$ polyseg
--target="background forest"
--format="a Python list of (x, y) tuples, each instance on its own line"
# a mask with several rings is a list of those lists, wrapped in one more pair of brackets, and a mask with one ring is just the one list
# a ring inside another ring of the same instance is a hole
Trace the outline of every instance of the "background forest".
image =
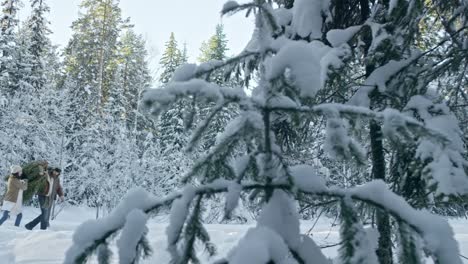
[[(152, 75), (148, 66), (148, 54), (143, 37), (134, 31), (131, 19), (122, 17), (118, 1), (82, 1), (79, 18), (72, 25), (73, 35), (65, 49), (60, 50), (49, 40), (48, 16), (49, 8), (45, 0), (24, 2), (18, 1), (2, 1), (1, 61), (0, 134), (1, 170), (6, 175), (11, 164), (23, 164), (33, 160), (46, 159), (53, 165), (64, 169), (63, 179), (69, 202), (111, 210), (131, 187), (140, 186), (161, 197), (178, 185), (177, 175), (189, 166), (191, 159), (183, 154), (182, 147), (187, 139), (181, 108), (182, 104), (159, 120), (148, 118), (139, 111), (139, 102), (145, 90), (168, 82), (176, 68), (187, 61), (187, 46), (177, 42), (174, 34), (170, 35), (161, 58), (158, 73)], [(227, 58), (227, 41), (222, 25), (213, 25), (214, 34), (200, 49), (199, 61), (220, 60)], [(26, 21), (17, 21), (16, 16), (23, 4), (30, 4), (33, 10)], [(3, 189), (7, 182), (1, 182)]]

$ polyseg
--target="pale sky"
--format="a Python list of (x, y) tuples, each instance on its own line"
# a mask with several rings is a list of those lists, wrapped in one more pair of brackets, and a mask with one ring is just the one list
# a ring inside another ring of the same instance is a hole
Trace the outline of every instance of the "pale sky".
[[(152, 57), (151, 62), (152, 68), (156, 68), (160, 53), (164, 50), (164, 44), (168, 39), (171, 32), (175, 33), (176, 38), (182, 47), (183, 42), (187, 42), (188, 50), (191, 60), (195, 60), (199, 53), (199, 49), (202, 42), (210, 37), (214, 32), (216, 24), (222, 22), (225, 26), (225, 31), (229, 40), (229, 56), (240, 52), (250, 39), (253, 27), (252, 17), (246, 18), (244, 14), (240, 14), (221, 18), (220, 11), (226, 0), (120, 0), (120, 6), (124, 17), (130, 17), (136, 32), (142, 34), (148, 42), (148, 48)], [(78, 17), (78, 13), (80, 0), (46, 0), (51, 9), (49, 19), (51, 23), (50, 27), (54, 33), (50, 36), (54, 44), (58, 44), (62, 47), (66, 45), (71, 35), (71, 23)], [(20, 19), (24, 20), (29, 13), (29, 0), (23, 0), (25, 6), (20, 13)]]

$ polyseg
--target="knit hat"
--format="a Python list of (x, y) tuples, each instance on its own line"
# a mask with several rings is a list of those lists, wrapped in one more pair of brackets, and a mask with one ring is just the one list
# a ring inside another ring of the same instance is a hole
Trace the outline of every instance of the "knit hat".
[(17, 165), (12, 165), (14, 166), (11, 166), (10, 170), (12, 174), (16, 174), (17, 173), (21, 174), (22, 173), (22, 169), (21, 166)]

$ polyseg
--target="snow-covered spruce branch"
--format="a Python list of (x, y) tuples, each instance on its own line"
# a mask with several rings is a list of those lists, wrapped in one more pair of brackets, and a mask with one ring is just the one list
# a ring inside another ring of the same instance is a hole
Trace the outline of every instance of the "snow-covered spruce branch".
[(241, 63), (243, 61), (250, 57), (255, 57), (260, 55), (260, 53), (255, 51), (245, 51), (240, 54), (232, 58), (226, 60), (222, 62), (208, 64), (204, 64), (203, 67), (198, 67), (193, 74), (194, 79), (195, 78), (202, 78), (218, 70), (228, 67), (232, 65), (237, 65)]
[[(230, 103), (248, 104), (250, 102), (256, 107), (261, 110), (267, 109), (271, 112), (296, 112), (314, 114), (327, 115), (337, 112), (342, 116), (355, 117), (365, 117), (384, 122), (388, 120), (399, 123), (391, 125), (399, 125), (401, 129), (407, 127), (419, 135), (427, 136), (436, 139), (443, 144), (450, 142), (449, 138), (440, 132), (429, 128), (415, 119), (390, 109), (385, 110), (381, 112), (377, 112), (365, 107), (337, 104), (322, 104), (310, 107), (306, 106), (299, 106), (287, 97), (273, 98), (266, 107), (264, 102), (258, 102), (253, 99), (249, 99), (242, 90), (225, 88), (199, 79), (192, 79), (185, 82), (176, 82), (169, 84), (165, 89), (155, 89), (146, 93), (144, 97), (144, 104), (149, 112), (154, 115), (157, 115), (163, 111), (170, 105), (182, 97), (195, 96), (201, 98), (205, 97), (217, 102), (218, 105), (225, 106)], [(203, 130), (198, 128), (198, 132), (194, 135), (199, 137)], [(193, 144), (198, 139), (194, 136)], [(216, 114), (216, 110), (211, 113)], [(204, 127), (202, 123), (201, 127)]]
[(231, 122), (225, 130), (225, 132), (217, 139), (217, 143), (204, 157), (197, 161), (189, 172), (185, 174), (182, 180), (183, 183), (186, 183), (190, 181), (190, 179), (203, 169), (215, 157), (219, 156), (221, 153), (232, 150), (232, 145), (235, 144), (240, 135), (251, 134), (256, 134), (254, 132), (262, 129), (260, 116), (255, 112), (251, 112), (248, 114), (241, 115)]
[(230, 103), (229, 101), (217, 104), (204, 120), (200, 123), (192, 134), (187, 146), (186, 151), (189, 152), (193, 151), (203, 134), (206, 130), (215, 116), (225, 108)]
[(322, 104), (311, 107), (303, 106), (278, 106), (268, 107), (271, 111), (304, 113), (318, 115), (323, 115), (326, 117), (331, 113), (337, 112), (340, 116), (351, 117), (357, 117), (373, 119), (385, 123), (387, 121), (391, 121), (392, 117), (399, 124), (391, 124), (393, 125), (397, 125), (401, 128), (405, 126), (409, 127), (414, 133), (432, 138), (438, 140), (441, 144), (446, 144), (451, 141), (448, 136), (438, 131), (428, 127), (423, 123), (409, 116), (403, 114), (397, 111), (393, 111), (392, 109), (387, 109), (381, 112), (375, 111), (365, 107), (347, 105), (330, 103)]
[[(226, 87), (221, 87), (218, 85), (199, 79), (191, 79), (187, 81), (175, 81), (170, 83), (163, 89), (155, 89), (149, 90), (144, 94), (142, 107), (147, 112), (156, 116), (165, 110), (179, 99), (191, 96), (197, 96), (197, 98), (204, 98), (205, 101), (214, 101), (220, 104), (224, 104), (226, 101), (231, 102), (237, 102), (245, 100), (246, 96), (242, 89), (234, 89)], [(179, 70), (184, 70), (183, 67)], [(190, 67), (190, 65), (186, 65), (185, 66)]]
[[(424, 210), (415, 210), (402, 198), (390, 191), (383, 181), (375, 181), (347, 190), (335, 188), (328, 188), (307, 179), (296, 178), (296, 184), (272, 184), (246, 183), (239, 185), (242, 191), (247, 192), (253, 190), (282, 190), (297, 195), (310, 195), (344, 199), (348, 198), (366, 203), (386, 211), (398, 221), (406, 224), (424, 240), (426, 249), (437, 263), (446, 264), (462, 263), (458, 257), (459, 249), (452, 230), (447, 221)], [(90, 256), (103, 244), (107, 244), (109, 239), (113, 239), (126, 223), (127, 215), (137, 208), (147, 214), (157, 214), (161, 208), (172, 205), (173, 209), (171, 216), (171, 225), (168, 229), (169, 240), (173, 247), (180, 238), (180, 233), (188, 215), (190, 205), (195, 198), (220, 193), (227, 193), (231, 184), (239, 184), (235, 182), (219, 180), (212, 183), (196, 187), (188, 187), (182, 192), (178, 192), (159, 200), (149, 196), (144, 190), (138, 190), (130, 192), (116, 209), (108, 217), (83, 223), (77, 230), (73, 238), (73, 244), (66, 253), (65, 264), (80, 263), (85, 263)]]

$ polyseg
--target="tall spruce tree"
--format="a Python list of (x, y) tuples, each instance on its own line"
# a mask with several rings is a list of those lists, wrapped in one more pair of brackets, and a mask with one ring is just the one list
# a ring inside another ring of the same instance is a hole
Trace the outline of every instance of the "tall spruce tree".
[(31, 3), (32, 11), (31, 15), (26, 23), (31, 35), (30, 34), (29, 52), (31, 55), (31, 85), (37, 90), (42, 90), (47, 82), (46, 77), (45, 54), (51, 50), (51, 45), (48, 36), (51, 32), (48, 26), (49, 22), (47, 21), (46, 16), (49, 13), (50, 9), (44, 0), (32, 0)]
[(79, 5), (83, 11), (77, 20), (73, 22), (72, 26), (73, 34), (65, 51), (65, 73), (67, 77), (77, 84), (78, 98), (84, 102), (89, 102), (88, 108), (92, 113), (101, 108), (108, 98), (116, 69), (116, 58), (118, 38), (123, 22), (118, 0), (104, 0), (100, 1), (92, 0), (85, 0)]
[[(158, 125), (161, 135), (161, 145), (164, 152), (180, 151), (184, 146), (187, 139), (187, 135), (185, 132), (183, 109), (187, 106), (185, 100), (175, 105), (171, 109), (161, 116)], [(160, 64), (162, 68), (162, 72), (160, 76), (159, 81), (164, 85), (170, 82), (175, 71), (183, 62), (184, 58), (178, 46), (174, 33), (171, 33), (169, 40), (166, 44), (166, 48), (160, 60)]]
[(170, 81), (173, 74), (182, 61), (182, 55), (180, 50), (174, 33), (172, 32), (169, 39), (165, 45), (165, 50), (163, 53), (159, 63), (162, 68), (162, 72), (159, 78), (159, 81), (164, 84)]
[(19, 8), (20, 0), (4, 0), (1, 2), (0, 33), (0, 51), (2, 56), (0, 58), (0, 82), (1, 90), (3, 95), (7, 94), (11, 95), (19, 89), (19, 82), (17, 74), (18, 67), (17, 52), (16, 48), (19, 45), (16, 33), (18, 29), (18, 22), (17, 15)]
[[(227, 47), (228, 41), (222, 24), (216, 25), (214, 36), (213, 34), (207, 41), (203, 42), (200, 51), (199, 61), (203, 63), (211, 63), (214, 61), (222, 61), (228, 58), (227, 53), (228, 49)], [(225, 126), (232, 118), (236, 113), (237, 109), (231, 106), (230, 108), (221, 110), (216, 116), (214, 116), (211, 124), (203, 138), (204, 143), (202, 145), (203, 149), (208, 149), (215, 143), (217, 135), (222, 132)], [(210, 74), (209, 80), (226, 87), (239, 88), (237, 83), (233, 80), (227, 80), (226, 78), (224, 68)], [(202, 104), (198, 107), (200, 108), (200, 118), (203, 119), (210, 114), (213, 104)]]
[(188, 43), (184, 42), (183, 47), (181, 53), (181, 63), (187, 63), (189, 59), (188, 55), (188, 51), (187, 44)]
[(136, 34), (132, 28), (128, 28), (123, 33), (118, 44), (118, 63), (119, 67), (117, 73), (120, 79), (113, 85), (118, 89), (120, 88), (124, 96), (125, 101), (122, 115), (126, 122), (128, 129), (135, 132), (148, 128), (148, 125), (152, 123), (140, 113), (138, 108), (142, 93), (146, 89), (148, 89), (151, 83), (151, 77), (149, 73), (147, 58), (148, 54), (145, 46), (146, 43), (141, 36)]
[(201, 53), (198, 59), (201, 62), (206, 62), (212, 60), (223, 60), (227, 57), (226, 53), (228, 50), (227, 44), (228, 42), (226, 35), (224, 32), (224, 27), (221, 23), (216, 26), (215, 34), (209, 38), (209, 40), (202, 43), (200, 50)]

